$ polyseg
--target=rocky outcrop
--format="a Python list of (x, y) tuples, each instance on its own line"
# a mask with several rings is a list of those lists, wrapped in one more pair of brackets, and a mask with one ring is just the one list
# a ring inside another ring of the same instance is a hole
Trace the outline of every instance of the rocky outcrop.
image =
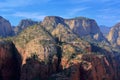
[(21, 20), (17, 27), (14, 28), (14, 31), (16, 35), (22, 31), (23, 30), (27, 28), (28, 27), (32, 26), (36, 24), (38, 24), (38, 22), (37, 21), (33, 21), (30, 19), (24, 19), (22, 20)]
[(42, 24), (47, 30), (51, 32), (56, 28), (59, 23), (64, 24), (64, 19), (60, 17), (56, 16), (47, 16), (49, 17), (45, 17), (42, 23)]
[[(60, 63), (66, 63), (61, 65), (64, 66), (66, 66), (62, 72), (55, 74), (51, 75), (50, 78), (51, 79), (66, 80), (118, 80), (120, 79), (119, 74), (120, 76), (120, 70), (119, 72), (118, 67), (120, 66), (119, 63), (120, 58), (119, 60), (117, 57), (113, 57), (110, 55), (105, 54), (107, 55), (104, 55), (88, 54), (80, 54), (78, 55), (72, 59), (70, 61), (69, 59), (69, 63), (66, 59), (68, 58), (61, 60), (64, 61)], [(109, 54), (111, 53), (107, 53)]]
[(104, 38), (95, 20), (83, 17), (77, 17), (79, 18), (67, 19), (65, 21), (68, 26), (69, 26), (72, 31), (81, 37), (88, 36), (89, 36), (93, 39), (100, 41), (104, 40)]
[(9, 21), (0, 16), (0, 36), (3, 37), (12, 36), (14, 33), (12, 29), (11, 25)]
[(79, 17), (71, 19), (64, 19), (60, 17), (54, 16), (47, 16), (49, 17), (45, 17), (45, 18), (42, 23), (42, 24), (47, 30), (51, 32), (60, 24), (61, 24), (67, 27), (74, 33), (78, 35), (82, 38), (83, 37), (91, 37), (89, 38), (94, 39), (98, 41), (102, 41), (105, 40), (105, 39), (98, 26), (95, 20), (83, 17)]
[(25, 79), (29, 80), (38, 79), (47, 80), (48, 76), (52, 75), (51, 74), (56, 72), (59, 71), (59, 64), (58, 66), (59, 61), (57, 60), (59, 60), (58, 56), (59, 56), (57, 53), (57, 47), (56, 43), (54, 39), (43, 27), (39, 25), (35, 25), (35, 26), (30, 27), (25, 30), (17, 36), (17, 37), (14, 41), (14, 42), (16, 45), (23, 58), (23, 63), (22, 63), (23, 65), (21, 75), (21, 80), (27, 80)]
[(15, 46), (12, 42), (6, 41), (0, 41), (0, 80), (20, 80), (21, 65), (22, 62), (21, 57), (17, 50)]
[(116, 24), (116, 25), (112, 27), (107, 37), (108, 41), (115, 47), (116, 46), (120, 46), (120, 23)]

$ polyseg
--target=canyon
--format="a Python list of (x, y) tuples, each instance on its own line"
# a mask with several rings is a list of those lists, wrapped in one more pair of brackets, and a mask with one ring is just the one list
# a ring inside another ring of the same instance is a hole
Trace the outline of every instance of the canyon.
[[(57, 16), (46, 16), (43, 21), (39, 22), (34, 21), (30, 20), (22, 20), (19, 25), (18, 27), (12, 28), (10, 23), (5, 18), (1, 17), (3, 21), (1, 21), (0, 28), (0, 30), (2, 30), (6, 28), (7, 30), (9, 26), (10, 28), (10, 33), (13, 32), (12, 35), (8, 35), (9, 31), (9, 30), (4, 33), (0, 33), (4, 38), (0, 38), (0, 80), (119, 80), (120, 78), (120, 68), (119, 70), (120, 64), (120, 53), (119, 48), (115, 48), (120, 46), (119, 45), (119, 27), (120, 25), (118, 24), (111, 28), (111, 29), (107, 37), (107, 39), (102, 33), (98, 25), (95, 20), (89, 18), (83, 17), (78, 17), (69, 19), (65, 19), (61, 17)], [(6, 22), (4, 23), (5, 20), (6, 21), (10, 24), (5, 26)], [(3, 24), (5, 28), (2, 27)]]

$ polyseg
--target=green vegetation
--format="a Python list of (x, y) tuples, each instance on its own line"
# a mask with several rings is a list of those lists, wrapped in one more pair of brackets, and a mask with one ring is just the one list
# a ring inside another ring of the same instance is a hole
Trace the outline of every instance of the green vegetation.
[(31, 27), (29, 27), (20, 33), (14, 40), (14, 42), (18, 44), (20, 46), (24, 48), (27, 43), (34, 39), (38, 39), (36, 38), (43, 39), (52, 39), (52, 36), (47, 33), (49, 32), (45, 32), (47, 31), (41, 26), (39, 25), (35, 25)]

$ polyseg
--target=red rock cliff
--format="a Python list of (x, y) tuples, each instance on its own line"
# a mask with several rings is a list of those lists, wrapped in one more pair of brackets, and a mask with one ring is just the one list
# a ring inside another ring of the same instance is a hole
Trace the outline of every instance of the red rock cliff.
[(21, 58), (16, 48), (15, 49), (15, 45), (11, 42), (7, 41), (0, 41), (0, 80), (19, 80), (20, 76), (21, 64), (22, 60), (21, 62)]

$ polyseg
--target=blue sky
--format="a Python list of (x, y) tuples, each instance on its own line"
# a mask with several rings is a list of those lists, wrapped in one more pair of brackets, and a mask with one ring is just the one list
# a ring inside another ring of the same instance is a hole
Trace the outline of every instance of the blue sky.
[(120, 0), (0, 0), (0, 16), (2, 16), (10, 21), (12, 25), (18, 25), (21, 19), (31, 18), (31, 19), (39, 21), (43, 20), (45, 16), (60, 16), (64, 18), (70, 18), (82, 16), (94, 19), (97, 21), (98, 25), (101, 25), (112, 26), (118, 22), (120, 22)]

